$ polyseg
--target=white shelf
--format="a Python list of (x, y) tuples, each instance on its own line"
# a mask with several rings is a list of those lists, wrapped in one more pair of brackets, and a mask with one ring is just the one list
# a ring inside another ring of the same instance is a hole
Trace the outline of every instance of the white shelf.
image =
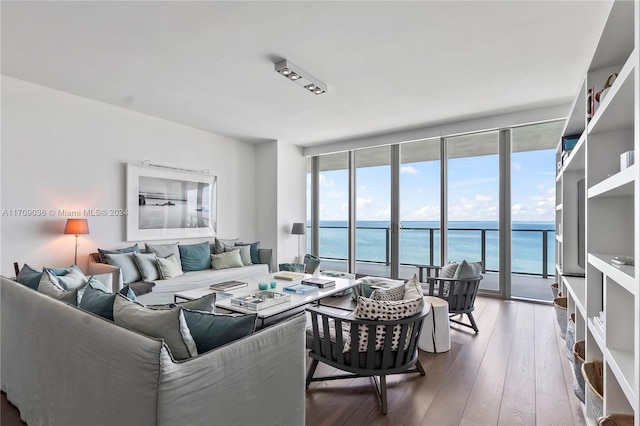
[(634, 357), (633, 352), (607, 348), (606, 355), (608, 365), (613, 372), (622, 390), (627, 398), (631, 401), (636, 400), (637, 397), (634, 391), (635, 383), (633, 380), (635, 368)]
[(589, 198), (623, 196), (634, 196), (634, 185), (635, 179), (638, 174), (638, 165), (634, 164), (599, 183), (589, 188), (587, 193)]
[(581, 277), (573, 277), (563, 276), (562, 278), (565, 287), (571, 296), (575, 303), (576, 307), (583, 317), (586, 317), (586, 305), (585, 303), (586, 299), (585, 278)]
[(585, 167), (585, 148), (586, 133), (583, 133), (575, 146), (572, 150), (567, 159), (564, 163), (560, 173), (584, 171)]
[[(620, 266), (612, 264), (611, 260), (617, 255), (588, 253), (587, 257), (589, 263), (595, 267), (604, 274), (615, 281), (626, 290), (633, 295), (638, 296), (638, 289), (635, 278), (635, 270), (634, 266), (626, 265), (620, 265)], [(634, 257), (631, 255), (621, 253), (620, 256), (625, 256)]]
[(588, 321), (588, 328), (591, 333), (592, 336), (599, 348), (600, 352), (604, 354), (606, 350), (605, 344), (604, 341), (604, 337), (601, 333), (600, 329), (599, 329), (595, 326), (593, 322), (593, 318), (588, 318), (587, 323)]

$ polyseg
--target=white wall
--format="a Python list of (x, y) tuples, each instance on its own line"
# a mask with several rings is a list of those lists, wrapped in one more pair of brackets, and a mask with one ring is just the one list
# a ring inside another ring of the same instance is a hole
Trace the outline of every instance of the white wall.
[[(298, 237), (291, 235), (291, 229), (293, 222), (306, 222), (306, 159), (302, 156), (302, 148), (280, 141), (273, 141), (259, 144), (256, 149), (256, 184), (260, 189), (256, 196), (256, 203), (258, 236), (263, 246), (266, 242), (274, 251), (274, 268), (280, 263), (294, 262), (298, 252)], [(301, 252), (303, 256), (306, 251), (305, 240), (302, 236), (301, 243)]]
[[(218, 235), (222, 238), (239, 237), (247, 241), (257, 240), (256, 223), (256, 165), (255, 146), (203, 131), (7, 77), (2, 75), (1, 183), (0, 206), (1, 253), (0, 274), (13, 277), (13, 262), (27, 263), (37, 268), (44, 266), (66, 266), (73, 263), (74, 236), (62, 234), (67, 217), (48, 214), (42, 217), (10, 216), (10, 209), (125, 209), (125, 163), (149, 160), (153, 163), (188, 169), (208, 169), (218, 177)], [(85, 269), (87, 255), (99, 248), (125, 247), (125, 217), (93, 217), (89, 219), (90, 234), (79, 238), (78, 265)], [(184, 243), (194, 243), (201, 240), (188, 240)]]

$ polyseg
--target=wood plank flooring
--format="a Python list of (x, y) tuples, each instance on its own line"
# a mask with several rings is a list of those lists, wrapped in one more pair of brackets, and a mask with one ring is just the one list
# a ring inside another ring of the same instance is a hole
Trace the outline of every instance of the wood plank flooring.
[[(475, 317), (480, 330), (478, 335), (463, 327), (455, 326), (451, 329), (452, 350), (446, 353), (433, 354), (420, 351), (420, 360), (427, 373), (424, 377), (414, 374), (388, 377), (388, 415), (382, 415), (372, 380), (365, 378), (319, 382), (312, 383), (306, 393), (306, 425), (325, 425), (584, 425), (581, 407), (571, 388), (571, 369), (564, 352), (564, 341), (560, 339), (553, 306), (479, 297), (476, 301)], [(0, 425), (5, 426), (22, 425), (17, 409), (7, 402), (3, 393), (0, 400)], [(338, 374), (334, 368), (319, 364), (318, 374)]]
[[(365, 378), (312, 383), (307, 391), (306, 404), (306, 424), (311, 426), (336, 425), (585, 425), (580, 405), (572, 390), (570, 364), (564, 353), (564, 340), (560, 339), (553, 306), (479, 297), (476, 301), (475, 317), (480, 330), (478, 335), (463, 327), (455, 326), (451, 329), (452, 350), (446, 353), (433, 354), (420, 351), (420, 360), (427, 373), (423, 378), (417, 375), (399, 375), (388, 378), (388, 415), (382, 415), (371, 379)], [(334, 369), (321, 364), (319, 374), (338, 374)]]

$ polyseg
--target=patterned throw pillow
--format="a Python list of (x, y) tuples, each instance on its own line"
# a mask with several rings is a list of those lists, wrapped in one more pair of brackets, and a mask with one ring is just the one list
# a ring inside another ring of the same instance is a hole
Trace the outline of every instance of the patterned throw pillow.
[(443, 268), (440, 269), (439, 277), (444, 278), (453, 278), (455, 274), (458, 267), (458, 264), (454, 262), (451, 262), (441, 267)]
[(372, 300), (383, 301), (396, 301), (404, 299), (405, 288), (405, 284), (399, 286), (386, 289), (376, 289), (372, 292), (370, 297)]
[[(419, 305), (424, 303), (422, 298), (410, 300), (388, 301), (377, 301), (359, 296), (354, 316), (355, 318), (360, 319), (387, 321), (405, 318), (415, 315), (418, 311)], [(359, 352), (365, 352), (368, 344), (369, 325), (359, 325)], [(386, 335), (384, 326), (376, 326), (376, 339), (375, 350), (383, 350), (385, 341)], [(398, 350), (401, 326), (397, 325), (393, 327), (392, 343), (391, 350)], [(350, 349), (350, 341), (346, 341), (342, 352), (348, 352)]]

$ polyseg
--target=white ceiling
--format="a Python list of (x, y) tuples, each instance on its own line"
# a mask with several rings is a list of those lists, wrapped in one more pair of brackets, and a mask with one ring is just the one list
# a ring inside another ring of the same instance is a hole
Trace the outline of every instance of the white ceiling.
[[(569, 102), (575, 95), (610, 6), (610, 1), (451, 1), (243, 2), (136, 2), (17, 2), (1, 1), (2, 74), (250, 142), (278, 140), (305, 146), (471, 118)], [(328, 84), (328, 93), (316, 96), (274, 72), (274, 63), (284, 57)]]

